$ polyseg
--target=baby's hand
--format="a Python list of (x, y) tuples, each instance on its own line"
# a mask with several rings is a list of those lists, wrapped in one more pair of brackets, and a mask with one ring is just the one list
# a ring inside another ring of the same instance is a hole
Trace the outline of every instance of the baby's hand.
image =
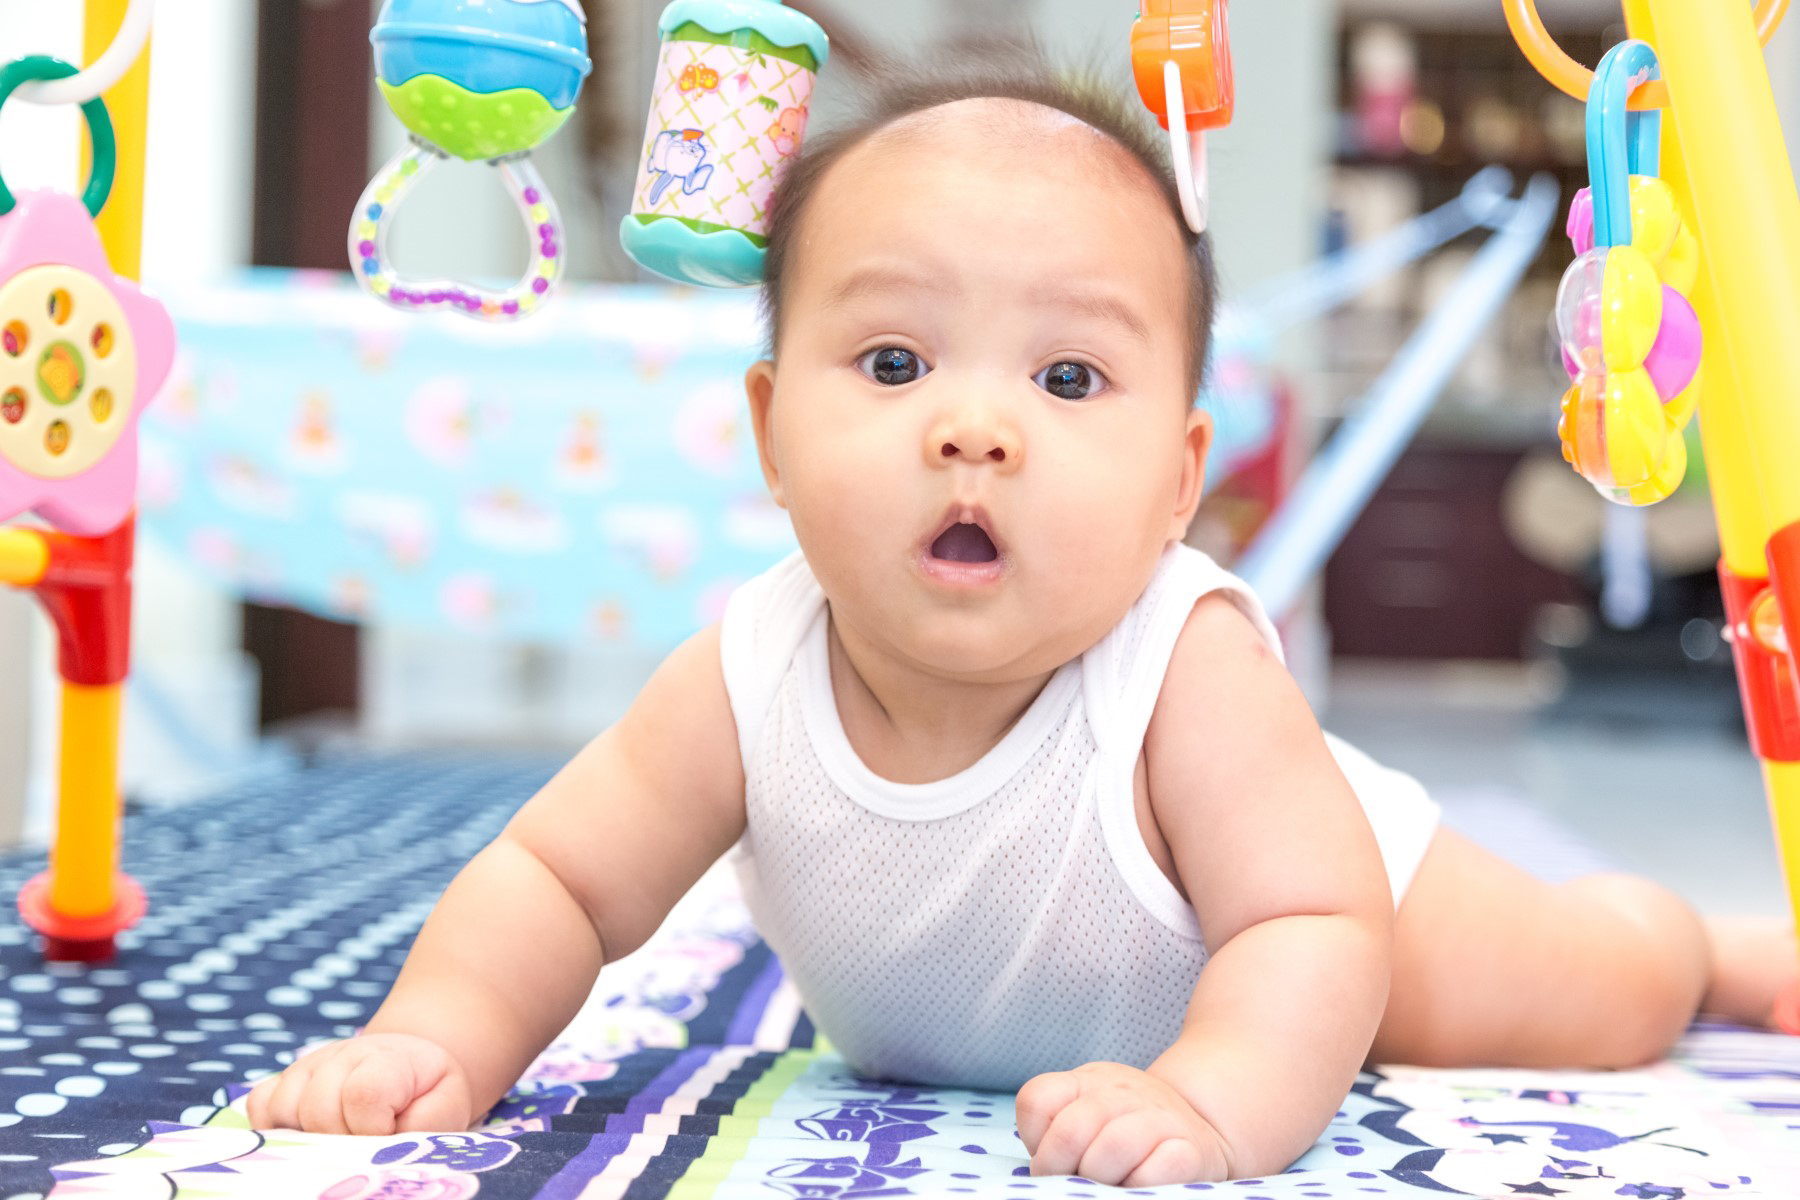
[(1032, 1175), (1076, 1175), (1102, 1184), (1135, 1187), (1227, 1179), (1229, 1170), (1223, 1139), (1170, 1085), (1142, 1070), (1112, 1062), (1095, 1062), (1070, 1071), (1040, 1074), (1027, 1081), (1016, 1097), (1017, 1130), (1031, 1156)]
[(247, 1099), (252, 1128), (290, 1128), (314, 1133), (386, 1135), (403, 1132), (467, 1130), (474, 1117), (468, 1083), (462, 1067), (439, 1045), (422, 1037), (400, 1034), (369, 1034), (323, 1046), (300, 1057), (282, 1073), (259, 1081)]

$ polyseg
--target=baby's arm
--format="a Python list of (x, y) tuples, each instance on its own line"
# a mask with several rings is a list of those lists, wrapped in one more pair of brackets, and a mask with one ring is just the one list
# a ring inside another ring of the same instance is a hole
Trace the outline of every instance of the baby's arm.
[(1020, 1091), (1020, 1129), (1037, 1173), (1070, 1173), (1131, 1186), (1279, 1173), (1311, 1145), (1338, 1109), (1370, 1047), (1388, 995), (1393, 910), (1391, 892), (1371, 829), (1298, 690), (1246, 618), (1222, 595), (1199, 602), (1180, 637), (1145, 743), (1152, 808), (1212, 953), (1188, 1007), (1181, 1037), (1144, 1072), (1106, 1063), (1034, 1078)]
[(305, 1055), (280, 1076), (259, 1083), (249, 1102), (252, 1125), (324, 1132), (378, 1133), (465, 1128), (499, 1100), (585, 1001), (601, 966), (642, 945), (683, 893), (744, 831), (743, 776), (721, 666), (716, 625), (691, 638), (661, 666), (620, 721), (593, 741), (519, 811), (501, 834), (456, 876), (424, 925), (390, 994), (361, 1036)]

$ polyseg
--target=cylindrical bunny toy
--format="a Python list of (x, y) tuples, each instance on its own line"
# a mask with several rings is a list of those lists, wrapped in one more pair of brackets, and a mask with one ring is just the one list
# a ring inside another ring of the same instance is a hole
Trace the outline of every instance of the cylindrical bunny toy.
[(789, 160), (800, 150), (815, 78), (828, 56), (827, 38), (815, 21), (775, 0), (673, 0), (659, 19), (662, 47), (631, 213), (621, 222), (621, 242), (633, 258), (648, 269), (675, 280), (715, 287), (747, 286), (760, 283), (771, 195)]

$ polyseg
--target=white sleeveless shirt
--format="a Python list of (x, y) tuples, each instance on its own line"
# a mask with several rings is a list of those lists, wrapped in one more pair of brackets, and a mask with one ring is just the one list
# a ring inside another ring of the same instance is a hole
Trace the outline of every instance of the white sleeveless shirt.
[[(721, 657), (745, 771), (747, 828), (734, 853), (750, 914), (794, 981), (810, 1017), (852, 1068), (867, 1076), (938, 1085), (1014, 1090), (1034, 1074), (1105, 1060), (1145, 1067), (1174, 1042), (1207, 954), (1195, 912), (1156, 865), (1137, 826), (1133, 773), (1176, 641), (1196, 601), (1213, 590), (1227, 593), (1279, 655), (1279, 637), (1245, 584), (1197, 551), (1178, 545), (1165, 553), (1149, 586), (1120, 623), (1087, 653), (1061, 667), (1002, 740), (976, 763), (952, 777), (925, 784), (898, 784), (874, 775), (853, 750), (841, 725), (829, 672), (826, 598), (799, 552), (733, 593), (721, 629)], [(1419, 785), (1333, 739), (1333, 750), (1369, 814), (1398, 900), (1431, 839), (1438, 813)]]

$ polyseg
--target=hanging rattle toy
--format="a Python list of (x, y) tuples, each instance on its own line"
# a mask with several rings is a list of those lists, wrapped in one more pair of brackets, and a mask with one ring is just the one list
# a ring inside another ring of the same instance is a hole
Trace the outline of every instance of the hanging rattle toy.
[[(350, 226), (348, 244), (353, 271), (366, 290), (393, 307), (415, 311), (445, 306), (479, 320), (510, 321), (530, 312), (545, 300), (564, 269), (563, 229), (550, 193), (527, 156), (566, 122), (591, 62), (586, 52), (585, 15), (578, 0), (386, 0), (371, 34), (378, 86), (388, 105), (412, 134), (406, 147), (379, 170), (362, 194)], [(411, 188), (435, 165), (452, 155), (466, 161), (487, 160), (497, 168), (523, 219), (531, 249), (527, 272), (510, 288), (498, 292), (454, 280), (414, 281), (400, 276), (387, 257), (386, 239), (392, 217)]]
[[(57, 822), (49, 869), (24, 885), (17, 900), (24, 922), (44, 935), (49, 958), (90, 961), (111, 956), (114, 935), (136, 922), (147, 906), (142, 888), (118, 870), (116, 759), (120, 686), (128, 669), (133, 512), (137, 471), (137, 420), (170, 371), (174, 348), (173, 323), (160, 304), (114, 273), (92, 220), (107, 202), (115, 170), (115, 136), (104, 104), (96, 95), (82, 103), (92, 149), (92, 174), (81, 199), (53, 191), (12, 192), (0, 179), (0, 522), (31, 511), (53, 528), (0, 527), (0, 583), (33, 589), (54, 621), (59, 637), (58, 667), (64, 681), (62, 756)], [(0, 68), (0, 105), (27, 81), (58, 80), (78, 75), (73, 65), (42, 55), (23, 57)]]
[(651, 107), (631, 209), (619, 228), (622, 246), (643, 267), (677, 281), (715, 287), (751, 286), (761, 282), (771, 198), (777, 183), (801, 148), (815, 79), (829, 55), (828, 39), (815, 21), (775, 0), (672, 0), (657, 23), (662, 38)]
[(1612, 48), (1596, 70), (1586, 117), (1591, 187), (1578, 193), (1570, 209), (1568, 232), (1578, 256), (1563, 275), (1555, 306), (1564, 365), (1574, 382), (1562, 398), (1559, 434), (1565, 459), (1606, 497), (1621, 504), (1647, 505), (1668, 497), (1680, 484), (1688, 462), (1683, 430), (1694, 414), (1699, 393), (1701, 326), (1687, 298), (1698, 274), (1698, 244), (1683, 223), (1671, 189), (1658, 177), (1660, 114), (1626, 111), (1631, 88), (1659, 74), (1657, 59), (1648, 44), (1633, 39)]
[(1234, 84), (1230, 60), (1226, 0), (1145, 0), (1132, 30), (1131, 45), (1134, 76), (1140, 99), (1170, 134), (1171, 156), (1184, 218), (1195, 235), (1206, 231), (1208, 191), (1204, 131), (1229, 125), (1234, 109)]

